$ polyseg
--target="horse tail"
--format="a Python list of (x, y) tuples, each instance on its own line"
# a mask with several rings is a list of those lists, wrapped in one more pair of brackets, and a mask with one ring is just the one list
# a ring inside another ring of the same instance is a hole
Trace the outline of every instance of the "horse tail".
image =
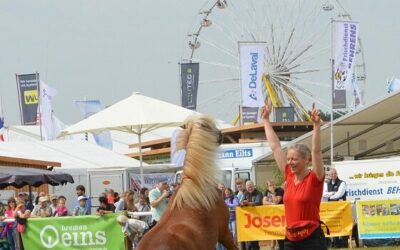
[(217, 149), (219, 145), (220, 136), (220, 132), (217, 128), (214, 120), (209, 116), (202, 115), (189, 117), (185, 123), (185, 127), (180, 133), (177, 138), (176, 150), (182, 149), (186, 149), (186, 153), (183, 170), (183, 179), (175, 198), (172, 203), (172, 208), (176, 207), (181, 208), (185, 204), (193, 208), (198, 209), (204, 208), (209, 209), (214, 208), (216, 199), (220, 196), (219, 192), (215, 186), (217, 182), (219, 172), (216, 165)]

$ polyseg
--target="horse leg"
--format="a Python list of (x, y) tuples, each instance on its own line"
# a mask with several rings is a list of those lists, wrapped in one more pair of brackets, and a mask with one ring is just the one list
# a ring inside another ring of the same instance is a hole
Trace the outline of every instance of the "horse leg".
[(238, 248), (235, 243), (232, 236), (231, 232), (228, 230), (225, 231), (225, 232), (221, 234), (219, 238), (219, 242), (228, 250), (238, 250)]

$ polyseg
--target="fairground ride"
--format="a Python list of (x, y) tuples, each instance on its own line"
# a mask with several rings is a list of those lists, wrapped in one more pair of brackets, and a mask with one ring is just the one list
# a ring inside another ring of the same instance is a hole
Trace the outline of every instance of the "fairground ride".
[[(198, 111), (212, 113), (221, 119), (238, 121), (238, 113), (240, 101), (240, 78), (238, 42), (267, 42), (266, 62), (263, 68), (263, 86), (265, 98), (270, 98), (274, 107), (294, 107), (296, 118), (299, 121), (308, 119), (307, 111), (314, 101), (318, 108), (329, 110), (331, 106), (331, 90), (332, 26), (332, 20), (351, 20), (350, 13), (346, 11), (338, 0), (209, 0), (204, 3), (188, 33), (187, 48), (187, 54), (183, 57), (183, 61), (200, 62), (200, 77), (198, 99)], [(354, 81), (363, 96), (366, 80), (364, 56), (361, 40), (359, 36), (356, 58)], [(349, 109), (354, 108), (354, 98), (348, 93)]]

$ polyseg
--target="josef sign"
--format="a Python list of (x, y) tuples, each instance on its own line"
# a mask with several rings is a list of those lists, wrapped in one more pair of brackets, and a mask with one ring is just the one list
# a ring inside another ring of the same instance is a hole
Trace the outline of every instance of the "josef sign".
[(121, 228), (116, 221), (117, 214), (109, 214), (111, 215), (98, 216), (94, 215), (88, 216), (40, 218), (36, 218), (28, 219), (26, 231), (22, 234), (22, 238), (25, 249), (44, 249), (65, 250), (69, 249), (92, 250), (124, 250), (124, 237), (122, 233)]

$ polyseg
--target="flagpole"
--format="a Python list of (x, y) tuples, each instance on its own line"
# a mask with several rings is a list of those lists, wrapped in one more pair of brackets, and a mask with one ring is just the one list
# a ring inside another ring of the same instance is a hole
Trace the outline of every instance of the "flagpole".
[(20, 111), (20, 115), (21, 125), (24, 125), (23, 116), (23, 112), (21, 104), (21, 93), (19, 81), (19, 77), (17, 73), (15, 74), (17, 87), (18, 97), (19, 101), (18, 102)]
[(334, 62), (335, 64), (334, 55), (334, 26), (335, 20), (333, 19), (331, 19), (331, 76), (332, 98), (331, 104), (330, 121), (330, 159), (331, 163), (330, 164), (332, 168), (333, 164), (333, 155), (334, 151), (333, 144), (333, 134), (334, 136), (333, 129), (333, 113), (334, 93), (335, 95), (334, 88)]
[(39, 112), (39, 118), (40, 134), (40, 138), (42, 142), (43, 140), (42, 123), (42, 118), (40, 106), (41, 102), (40, 84), (39, 74), (36, 70), (35, 75), (36, 73), (37, 86), (37, 90), (39, 98), (38, 109), (37, 109)]

